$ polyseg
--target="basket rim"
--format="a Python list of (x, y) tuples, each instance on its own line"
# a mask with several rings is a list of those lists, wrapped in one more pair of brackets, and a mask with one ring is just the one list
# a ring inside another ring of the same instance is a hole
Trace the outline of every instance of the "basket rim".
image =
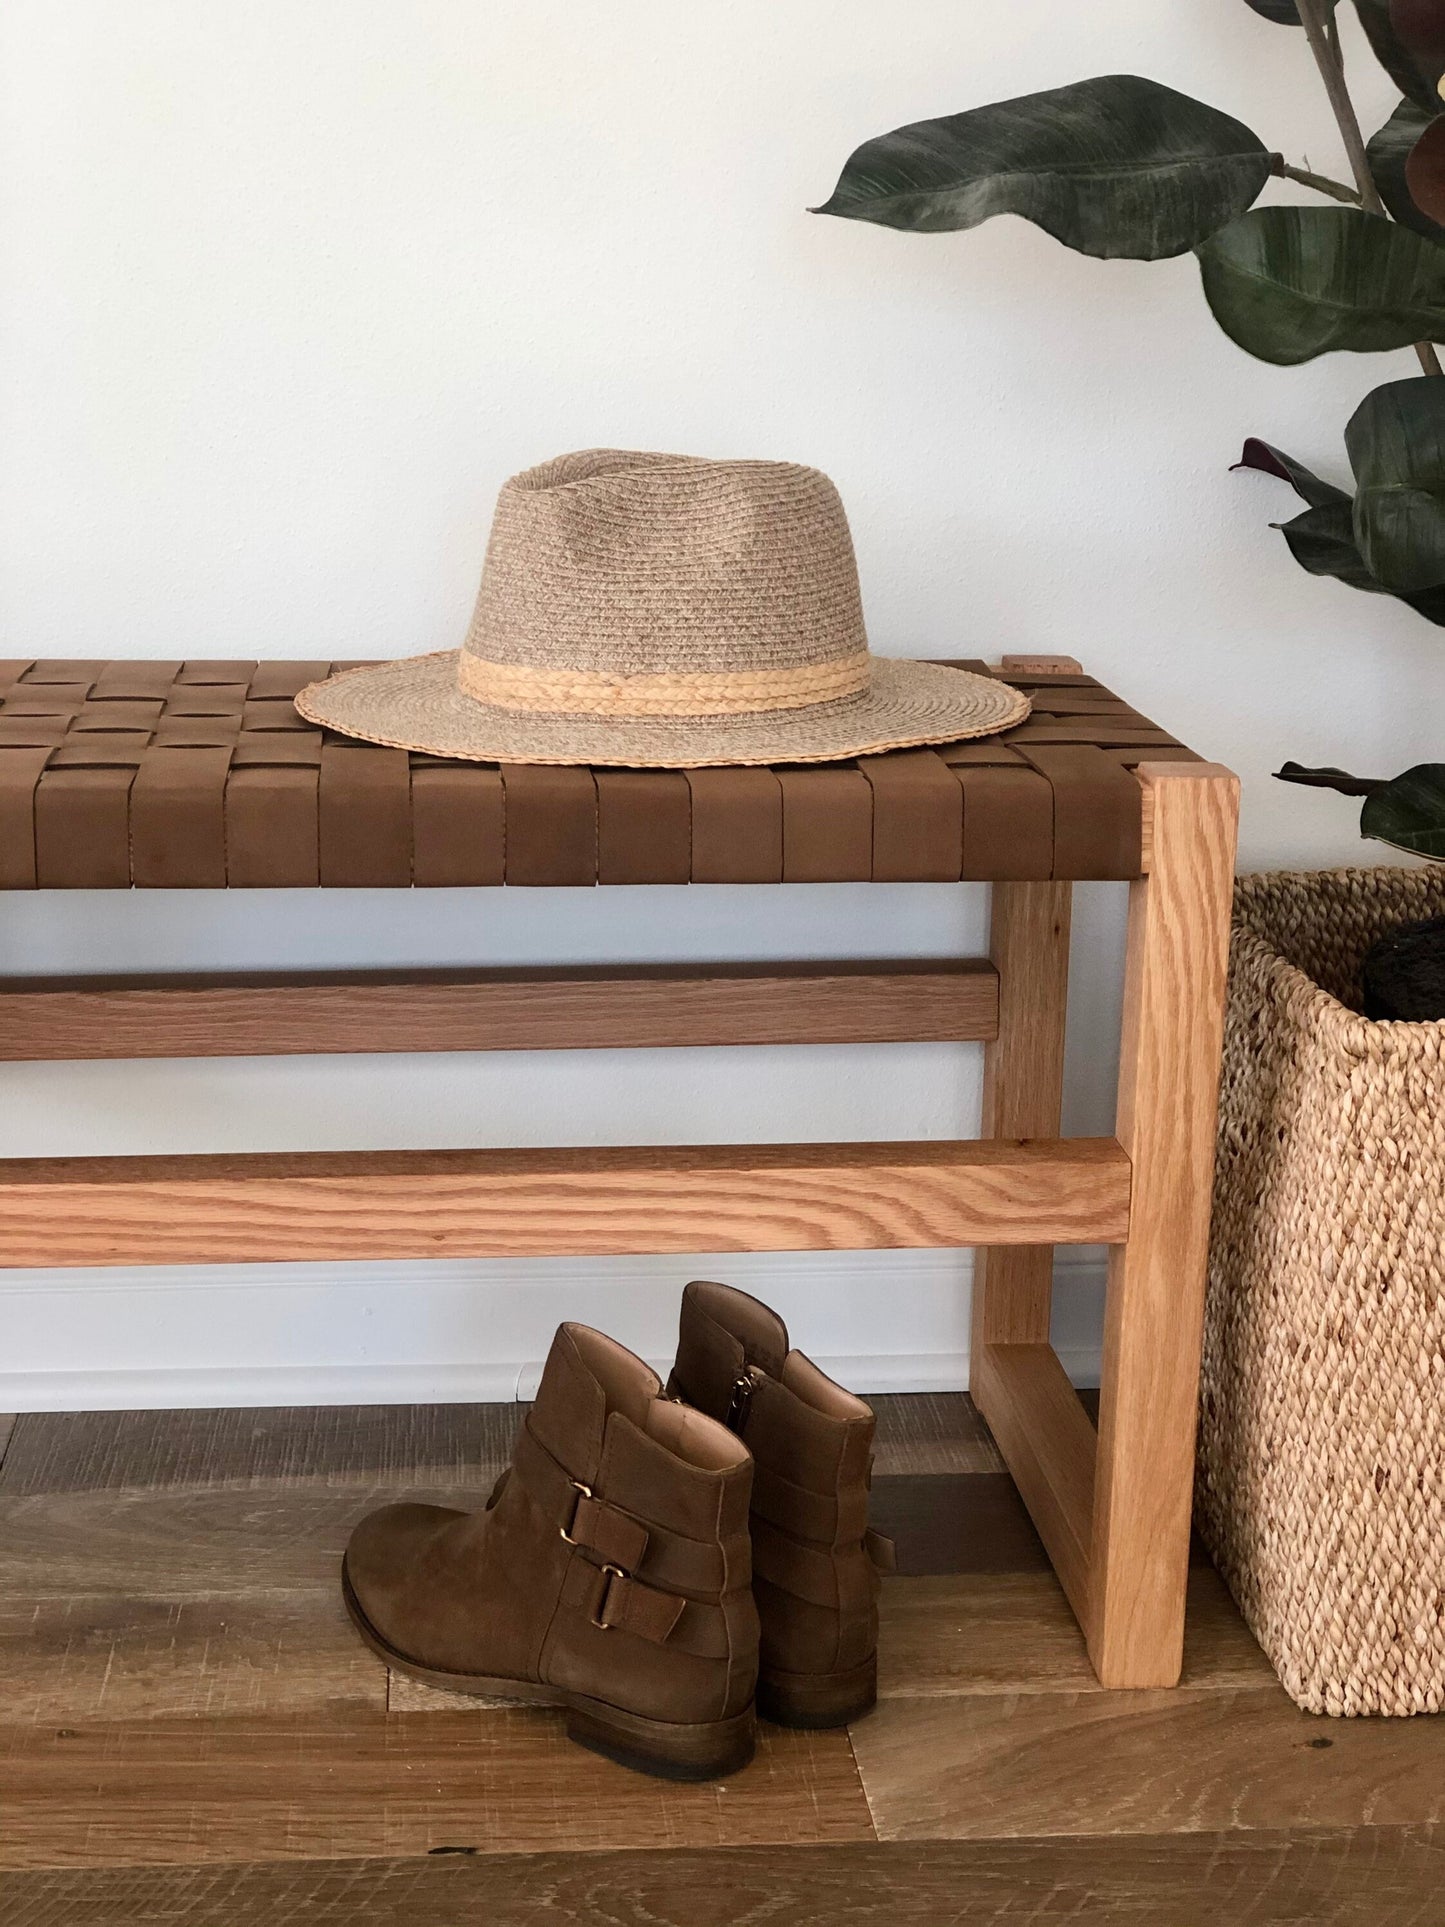
[(1267, 885), (1307, 885), (1329, 879), (1426, 875), (1429, 868), (1389, 865), (1356, 865), (1310, 870), (1265, 870), (1243, 873), (1237, 877), (1231, 922), (1235, 945), (1246, 942), (1266, 965), (1284, 993), (1294, 999), (1309, 1015), (1340, 1037), (1351, 1037), (1360, 1047), (1405, 1046), (1412, 1038), (1445, 1033), (1445, 1018), (1429, 1020), (1372, 1019), (1356, 1011), (1319, 985), (1306, 970), (1286, 957), (1252, 923), (1248, 913), (1254, 900), (1263, 896)]

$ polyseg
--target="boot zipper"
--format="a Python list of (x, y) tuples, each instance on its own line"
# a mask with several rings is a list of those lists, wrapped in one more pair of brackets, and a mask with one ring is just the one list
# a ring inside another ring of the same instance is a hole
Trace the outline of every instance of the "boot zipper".
[(757, 1368), (749, 1366), (734, 1381), (729, 1404), (724, 1423), (731, 1430), (740, 1435), (744, 1429), (755, 1390), (763, 1375)]

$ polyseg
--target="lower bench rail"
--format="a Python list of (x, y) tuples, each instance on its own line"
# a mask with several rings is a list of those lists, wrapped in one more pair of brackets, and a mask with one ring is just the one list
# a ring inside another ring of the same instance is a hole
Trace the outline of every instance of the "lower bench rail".
[(759, 1146), (611, 1148), (39, 1159), (0, 1161), (0, 1264), (26, 1267), (266, 1261), (953, 1247), (1008, 1244), (1118, 1243), (1128, 1234), (1131, 1176), (1129, 1159), (1113, 1138)]

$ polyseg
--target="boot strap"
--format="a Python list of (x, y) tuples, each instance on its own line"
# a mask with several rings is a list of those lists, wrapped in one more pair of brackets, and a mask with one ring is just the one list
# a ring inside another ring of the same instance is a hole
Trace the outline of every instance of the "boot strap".
[(752, 1514), (785, 1532), (829, 1547), (841, 1541), (856, 1541), (866, 1526), (867, 1491), (852, 1490), (840, 1498), (839, 1493), (820, 1493), (799, 1485), (781, 1474), (755, 1462), (751, 1502)]
[(545, 1513), (554, 1519), (563, 1540), (594, 1556), (598, 1564), (612, 1564), (630, 1571), (643, 1563), (650, 1536), (642, 1522), (596, 1496), (588, 1485), (572, 1477), (536, 1438), (525, 1420), (514, 1446), (513, 1468)]
[(726, 1613), (721, 1605), (692, 1601), (650, 1586), (616, 1568), (599, 1568), (582, 1559), (573, 1559), (563, 1582), (562, 1603), (601, 1631), (623, 1631), (699, 1659), (727, 1659), (732, 1650)]
[(896, 1545), (893, 1539), (869, 1528), (864, 1535), (864, 1548), (876, 1570), (882, 1574), (894, 1574), (897, 1569), (897, 1556)]
[(687, 1605), (683, 1598), (646, 1586), (614, 1565), (603, 1565), (589, 1618), (599, 1630), (621, 1630), (659, 1644), (666, 1642), (676, 1627)]
[[(755, 1574), (766, 1582), (819, 1607), (831, 1609), (838, 1605), (838, 1552), (848, 1549), (831, 1550), (807, 1545), (758, 1518), (753, 1525), (753, 1559)], [(892, 1542), (869, 1529), (862, 1538), (862, 1549), (875, 1571), (891, 1571)]]
[(560, 1536), (598, 1565), (612, 1565), (631, 1575), (645, 1568), (648, 1578), (663, 1586), (703, 1593), (721, 1591), (740, 1563), (746, 1578), (745, 1548), (728, 1548), (659, 1529), (654, 1530), (571, 1475), (536, 1438), (524, 1420), (512, 1454), (515, 1473), (545, 1513), (556, 1522)]

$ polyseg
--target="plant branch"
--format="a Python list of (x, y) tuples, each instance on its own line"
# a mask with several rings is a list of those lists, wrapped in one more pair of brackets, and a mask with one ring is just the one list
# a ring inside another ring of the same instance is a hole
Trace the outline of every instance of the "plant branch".
[(1361, 206), (1361, 195), (1357, 190), (1332, 179), (1285, 162), (1281, 155), (1274, 155), (1272, 159), (1272, 171), (1276, 176), (1288, 179), (1313, 189), (1337, 201), (1356, 206)]
[(1385, 211), (1369, 167), (1362, 130), (1346, 84), (1342, 63), (1330, 43), (1322, 0), (1295, 0), (1302, 24), (1326, 90), (1360, 196), (1360, 203), (1366, 211), (1384, 216)]
[[(1323, 0), (1296, 0), (1297, 10), (1327, 93), (1359, 193), (1361, 208), (1384, 218), (1386, 212), (1371, 174), (1361, 127), (1347, 87), (1338, 41), (1331, 42)], [(1424, 373), (1438, 376), (1443, 372), (1434, 347), (1430, 342), (1418, 342), (1415, 349)]]

